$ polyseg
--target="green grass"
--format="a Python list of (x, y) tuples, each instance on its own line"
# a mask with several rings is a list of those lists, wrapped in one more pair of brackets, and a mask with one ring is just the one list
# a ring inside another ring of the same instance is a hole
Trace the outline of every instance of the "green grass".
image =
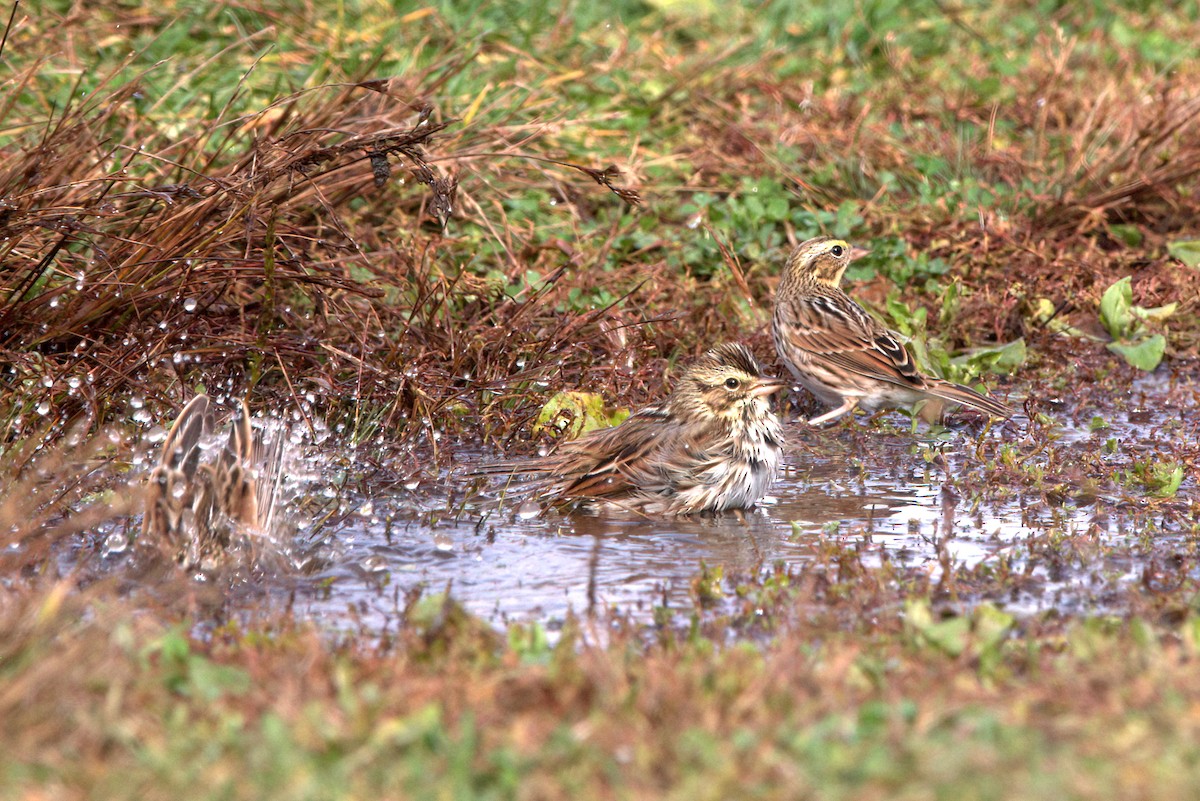
[[(505, 798), (584, 796), (725, 797), (911, 797), (1024, 798), (1183, 797), (1194, 780), (1198, 754), (1189, 711), (1200, 697), (1193, 669), (1198, 617), (1160, 626), (1102, 618), (1067, 623), (1052, 616), (1020, 622), (986, 606), (968, 617), (926, 618), (911, 601), (906, 617), (886, 615), (864, 630), (831, 625), (837, 614), (820, 613), (807, 624), (820, 638), (784, 634), (757, 645), (723, 645), (702, 633), (660, 632), (654, 644), (641, 643), (635, 630), (613, 627), (602, 645), (572, 622), (555, 645), (521, 636), (504, 645), (457, 611), (432, 624), (413, 623), (398, 642), (382, 647), (353, 639), (336, 648), (306, 628), (277, 623), (223, 628), (205, 641), (128, 616), (130, 610), (107, 603), (98, 620), (73, 622), (77, 610), (14, 606), (7, 626), (0, 703), (13, 728), (0, 768), (9, 798), (42, 791), (114, 798), (358, 798), (371, 796)], [(710, 621), (712, 635), (764, 614), (795, 626), (797, 607), (819, 601), (803, 574), (745, 620)], [(867, 570), (840, 586), (853, 602), (898, 597)]]

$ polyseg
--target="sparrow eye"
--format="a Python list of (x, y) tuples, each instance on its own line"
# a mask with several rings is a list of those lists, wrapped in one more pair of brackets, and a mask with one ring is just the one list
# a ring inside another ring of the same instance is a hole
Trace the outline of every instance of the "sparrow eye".
[(844, 250), (841, 245), (834, 245), (831, 249), (831, 253), (836, 257), (843, 255)]
[(740, 382), (737, 378), (732, 377), (725, 379), (724, 385), (727, 389), (732, 390), (738, 389), (740, 385)]

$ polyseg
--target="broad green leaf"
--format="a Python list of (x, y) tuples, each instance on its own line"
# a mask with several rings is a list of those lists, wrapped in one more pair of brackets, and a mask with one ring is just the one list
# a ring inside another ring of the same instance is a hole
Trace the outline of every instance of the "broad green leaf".
[(931, 624), (923, 629), (921, 633), (930, 644), (936, 648), (953, 657), (959, 656), (967, 648), (970, 632), (970, 620), (965, 617), (954, 617)]
[(1147, 371), (1153, 370), (1160, 364), (1164, 354), (1166, 341), (1162, 335), (1156, 334), (1134, 343), (1120, 342), (1112, 342), (1107, 345), (1109, 350), (1119, 354), (1132, 366)]
[(974, 624), (974, 631), (976, 640), (981, 648), (993, 647), (1003, 641), (1015, 623), (1015, 617), (989, 603), (983, 603), (973, 612)]
[(1023, 337), (1002, 345), (976, 348), (952, 360), (953, 365), (972, 368), (975, 374), (990, 372), (998, 374), (1010, 374), (1026, 361), (1027, 352)]
[(1184, 475), (1184, 469), (1182, 465), (1174, 463), (1156, 465), (1152, 471), (1153, 478), (1159, 482), (1152, 492), (1157, 496), (1162, 497), (1173, 497), (1181, 485)]
[(629, 415), (629, 411), (623, 408), (612, 411), (607, 410), (603, 397), (598, 394), (578, 391), (565, 391), (557, 394), (548, 400), (540, 412), (533, 428), (535, 433), (545, 428), (552, 429), (555, 433), (568, 432), (570, 437), (576, 437), (593, 430), (614, 426), (625, 420)]
[(1173, 257), (1181, 261), (1189, 267), (1194, 268), (1200, 267), (1200, 240), (1186, 240), (1168, 244), (1168, 253)]
[(1136, 225), (1128, 224), (1113, 224), (1108, 227), (1108, 233), (1115, 239), (1131, 247), (1135, 247), (1142, 244), (1144, 238), (1142, 232)]
[(960, 616), (936, 621), (927, 600), (912, 600), (905, 605), (905, 628), (911, 632), (918, 643), (925, 644), (952, 656), (959, 656), (966, 647), (970, 631), (970, 619)]
[(926, 326), (927, 310), (923, 307), (918, 307), (915, 311), (911, 309), (893, 294), (886, 299), (886, 312), (892, 319), (898, 332), (907, 336), (912, 336), (918, 331), (924, 330)]
[(1105, 291), (1100, 304), (1100, 319), (1105, 328), (1114, 339), (1122, 339), (1128, 335), (1132, 319), (1130, 310), (1132, 306), (1132, 299), (1131, 278), (1127, 276), (1116, 282)]
[(1040, 322), (1044, 323), (1052, 319), (1056, 310), (1056, 305), (1048, 298), (1044, 297), (1040, 297), (1035, 300), (1033, 307), (1033, 312), (1034, 318)]
[(943, 326), (947, 325), (958, 313), (960, 306), (960, 285), (956, 280), (946, 288), (943, 293), (941, 306), (938, 317), (939, 323)]
[(1100, 337), (1094, 336), (1068, 324), (1064, 319), (1055, 316), (1056, 306), (1050, 299), (1045, 297), (1036, 299), (1033, 309), (1034, 319), (1046, 325), (1051, 332), (1079, 338), (1089, 339), (1095, 341), (1103, 341)]
[(1178, 302), (1173, 302), (1162, 306), (1149, 308), (1137, 306), (1132, 307), (1132, 312), (1141, 319), (1147, 321), (1161, 323), (1174, 314), (1178, 306)]

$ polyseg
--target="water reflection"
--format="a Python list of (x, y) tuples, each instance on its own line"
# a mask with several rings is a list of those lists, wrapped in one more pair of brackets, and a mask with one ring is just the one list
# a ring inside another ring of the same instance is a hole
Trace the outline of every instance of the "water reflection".
[[(1023, 554), (1027, 541), (1051, 530), (1069, 533), (1088, 530), (1092, 516), (1088, 509), (1035, 507), (1023, 503), (1020, 496), (982, 508), (964, 506), (948, 483), (946, 473), (927, 466), (866, 470), (852, 449), (837, 448), (834, 454), (805, 460), (803, 466), (787, 470), (766, 502), (752, 513), (716, 517), (646, 518), (630, 514), (547, 513), (531, 518), (513, 502), (486, 495), (456, 507), (447, 501), (431, 525), (429, 513), (413, 513), (410, 499), (373, 498), (373, 520), (352, 519), (326, 538), (335, 555), (318, 580), (332, 582), (330, 593), (307, 601), (310, 614), (335, 622), (349, 602), (362, 614), (396, 615), (397, 588), (422, 584), (432, 592), (448, 588), (469, 610), (500, 623), (534, 619), (550, 621), (596, 608), (618, 607), (634, 614), (649, 614), (654, 606), (687, 607), (690, 585), (702, 563), (723, 566), (726, 575), (753, 573), (778, 562), (793, 565), (812, 559), (821, 537), (866, 544), (867, 559), (886, 550), (891, 561), (937, 574), (948, 564), (968, 567), (1002, 553)], [(946, 447), (947, 454), (972, 442), (961, 435)], [(897, 437), (894, 448), (907, 452), (913, 443)]]
[[(410, 590), (449, 591), (470, 610), (496, 623), (537, 619), (551, 626), (569, 613), (614, 608), (647, 620), (657, 606), (691, 609), (690, 588), (702, 564), (723, 567), (726, 576), (755, 575), (779, 563), (793, 567), (812, 562), (831, 540), (852, 547), (866, 561), (884, 559), (939, 579), (947, 572), (1003, 563), (1026, 579), (1003, 602), (1012, 612), (1076, 607), (1101, 610), (1115, 585), (1136, 581), (1155, 554), (1142, 546), (1153, 535), (1157, 548), (1165, 541), (1160, 523), (1109, 499), (1096, 500), (1097, 487), (1111, 486), (1103, 456), (1090, 462), (1101, 473), (1077, 486), (1064, 485), (1059, 500), (1030, 484), (984, 488), (963, 479), (983, 458), (998, 459), (1003, 446), (1027, 441), (1030, 422), (1023, 419), (983, 433), (977, 427), (935, 434), (845, 425), (822, 431), (793, 427), (787, 469), (760, 508), (747, 514), (705, 518), (646, 518), (631, 514), (538, 513), (495, 486), (473, 487), (463, 474), (484, 455), (460, 450), (455, 468), (436, 477), (375, 486), (367, 480), (336, 497), (344, 517), (320, 527), (320, 541), (307, 550), (308, 565), (295, 583), (281, 578), (300, 611), (333, 627), (366, 625), (382, 632), (400, 613)], [(1055, 405), (1052, 438), (1058, 460), (1114, 452), (1128, 465), (1133, 454), (1152, 453), (1163, 436), (1175, 442), (1196, 442), (1200, 406), (1196, 384), (1149, 375), (1134, 382), (1127, 396), (1116, 401), (1082, 396)], [(353, 475), (345, 452), (315, 454), (310, 472), (315, 495), (336, 483), (326, 474)], [(1047, 544), (1058, 538), (1096, 545), (1105, 555), (1087, 565), (1064, 564)], [(1016, 470), (1036, 466), (1048, 457), (1030, 445)], [(1194, 498), (1195, 478), (1187, 478), (1182, 492)], [(1057, 469), (1054, 481), (1067, 482), (1072, 471)], [(988, 440), (986, 457), (978, 455), (979, 436)], [(1169, 389), (1173, 401), (1169, 409), (1160, 399)]]

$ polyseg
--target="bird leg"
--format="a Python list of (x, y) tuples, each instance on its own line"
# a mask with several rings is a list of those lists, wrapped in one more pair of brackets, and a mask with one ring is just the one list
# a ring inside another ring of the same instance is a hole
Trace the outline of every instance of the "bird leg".
[(850, 412), (857, 406), (859, 399), (852, 397), (847, 397), (841, 406), (817, 417), (811, 419), (807, 421), (809, 425), (815, 426), (833, 420)]

